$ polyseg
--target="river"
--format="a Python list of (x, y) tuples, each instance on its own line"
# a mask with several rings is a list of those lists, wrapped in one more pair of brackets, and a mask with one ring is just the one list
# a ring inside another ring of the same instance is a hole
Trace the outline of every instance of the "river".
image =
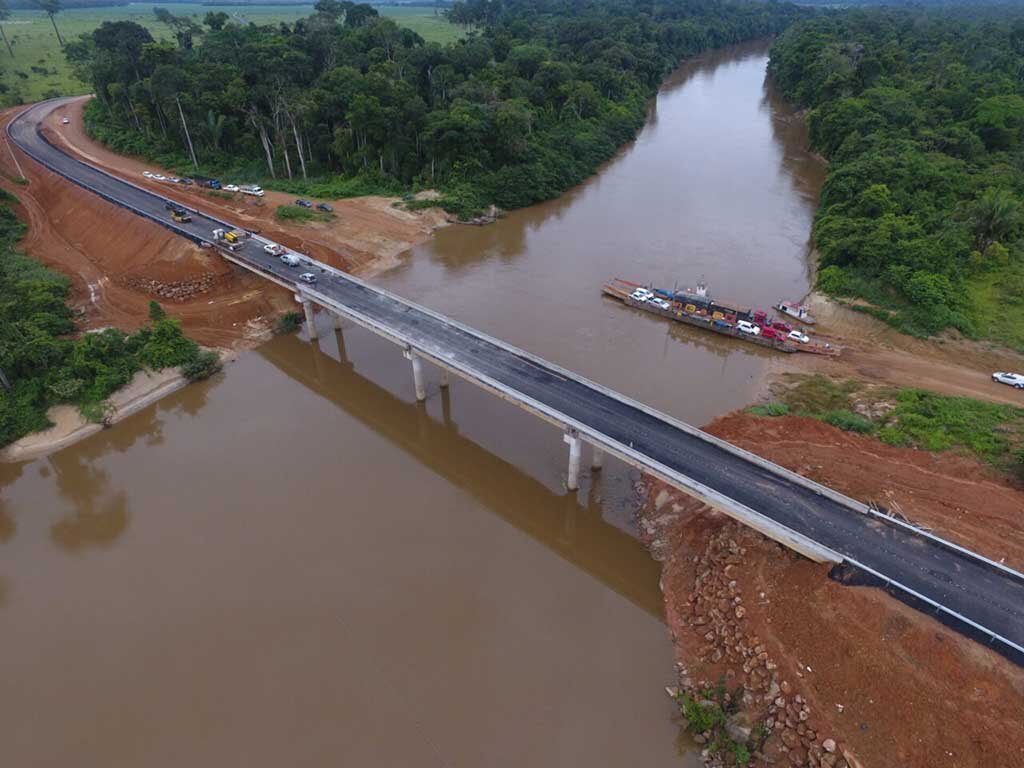
[[(445, 394), (432, 379), (426, 404), (415, 404), (408, 364), (394, 347), (354, 327), (334, 335), (324, 326), (319, 347), (298, 336), (279, 338), (230, 364), (222, 377), (180, 391), (113, 428), (44, 460), (0, 467), (0, 704), (6, 764), (40, 766), (321, 765), (423, 766), (694, 766), (697, 753), (678, 734), (663, 687), (674, 680), (671, 650), (661, 619), (659, 568), (630, 534), (634, 476), (612, 461), (573, 495), (564, 491), (565, 447), (555, 429), (459, 380)], [(802, 295), (808, 287), (807, 238), (823, 172), (806, 152), (802, 126), (765, 83), (766, 44), (716, 52), (684, 66), (665, 83), (640, 137), (591, 180), (556, 201), (513, 213), (492, 227), (449, 227), (377, 280), (382, 285), (697, 424), (747, 402), (766, 364), (765, 352), (649, 317), (599, 296), (601, 282), (611, 275), (668, 285), (706, 279), (714, 292), (751, 305)]]

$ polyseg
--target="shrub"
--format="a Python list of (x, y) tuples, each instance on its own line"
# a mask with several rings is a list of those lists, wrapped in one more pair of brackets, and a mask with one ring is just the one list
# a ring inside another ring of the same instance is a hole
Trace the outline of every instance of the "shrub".
[(282, 205), (277, 207), (276, 214), (277, 218), (284, 221), (294, 221), (305, 222), (315, 220), (319, 218), (316, 212), (296, 205)]
[(160, 304), (152, 299), (149, 303), (148, 313), (151, 320), (155, 322), (163, 319), (166, 317), (166, 313)]
[(822, 414), (819, 418), (829, 424), (845, 431), (860, 433), (865, 434), (870, 433), (874, 430), (874, 426), (872, 422), (864, 417), (849, 410), (844, 409), (828, 411)]
[(275, 327), (274, 332), (278, 334), (286, 334), (291, 333), (299, 329), (304, 322), (304, 318), (302, 314), (296, 311), (290, 311), (280, 317)]
[(196, 355), (195, 359), (183, 365), (181, 369), (182, 373), (188, 381), (193, 382), (208, 378), (222, 369), (222, 364), (220, 356), (215, 350), (205, 350), (200, 352)]
[(756, 405), (749, 408), (748, 412), (761, 417), (775, 417), (787, 415), (789, 412), (789, 407), (782, 403), (767, 403), (769, 404)]

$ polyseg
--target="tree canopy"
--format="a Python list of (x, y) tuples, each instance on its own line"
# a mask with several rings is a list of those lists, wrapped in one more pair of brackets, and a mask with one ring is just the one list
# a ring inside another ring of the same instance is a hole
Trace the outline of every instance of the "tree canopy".
[(242, 25), (221, 16), (207, 15), (201, 43), (193, 29), (174, 43), (155, 42), (132, 24), (105, 25), (68, 47), (68, 55), (98, 95), (87, 122), (94, 135), (121, 151), (184, 160), (190, 137), (200, 166), (212, 174), (226, 170), (299, 192), (301, 179), (369, 178), (386, 187), (434, 186), (447, 191), (450, 205), (476, 209), (492, 202), (509, 209), (552, 197), (584, 178), (634, 135), (644, 118), (645, 101), (680, 60), (707, 48), (775, 34), (806, 13), (789, 4), (714, 0), (472, 0), (452, 6), (450, 20), (473, 27), (464, 39), (449, 45), (427, 44), (417, 34), (379, 16), (371, 5), (335, 0), (319, 0), (312, 15), (292, 24)]
[[(1019, 293), (1024, 277), (1022, 198), (1024, 179), (1024, 15), (1012, 9), (924, 11), (877, 8), (825, 15), (798, 23), (781, 36), (772, 48), (770, 71), (788, 98), (811, 108), (809, 122), (812, 144), (830, 160), (813, 237), (820, 252), (820, 286), (831, 293), (865, 297), (876, 305), (876, 313), (909, 331), (932, 333), (950, 326), (1009, 338), (997, 329), (1015, 317), (1007, 311), (1024, 299)], [(987, 296), (992, 306), (982, 307), (978, 284), (1002, 285)]]

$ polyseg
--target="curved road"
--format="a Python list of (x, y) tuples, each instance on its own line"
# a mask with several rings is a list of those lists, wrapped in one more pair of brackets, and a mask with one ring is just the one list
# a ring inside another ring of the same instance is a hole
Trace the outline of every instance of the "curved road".
[[(319, 297), (385, 330), (387, 335), (461, 371), (514, 394), (551, 419), (569, 426), (620, 455), (639, 459), (662, 473), (685, 478), (697, 486), (826, 547), (853, 567), (885, 581), (896, 596), (926, 610), (1019, 663), (1024, 664), (1024, 576), (937, 539), (868, 512), (864, 506), (737, 449), (560, 368), (366, 284), (330, 270), (323, 270), (314, 288), (294, 284), (296, 272), (263, 252), (258, 242), (250, 242), (232, 257), (251, 269), (320, 301)], [(26, 109), (8, 125), (8, 136), (28, 155), (76, 184), (198, 242), (210, 242), (213, 229), (225, 226), (224, 221), (196, 212), (191, 223), (181, 225), (168, 221), (164, 198), (76, 160), (47, 142), (38, 131), (43, 117), (65, 100), (53, 100)]]

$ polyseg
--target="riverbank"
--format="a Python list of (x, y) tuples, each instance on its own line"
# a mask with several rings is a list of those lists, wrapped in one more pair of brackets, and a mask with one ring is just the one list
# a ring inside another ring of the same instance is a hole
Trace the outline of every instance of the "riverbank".
[[(1024, 708), (1024, 670), (876, 589), (843, 586), (828, 578), (828, 568), (806, 561), (756, 533), (658, 483), (646, 481), (639, 521), (643, 538), (662, 565), (666, 616), (679, 667), (680, 688), (696, 698), (723, 685), (738, 713), (731, 718), (730, 735), (748, 740), (754, 763), (841, 768), (954, 766), (982, 768), (1024, 762), (1024, 737), (1019, 728), (1019, 714)], [(1024, 535), (1020, 527), (1024, 488), (972, 458), (891, 447), (805, 417), (763, 418), (741, 411), (712, 421), (707, 431), (853, 497), (883, 503), (936, 533), (1019, 569), (1024, 563)]]
[(96, 433), (108, 426), (112, 426), (162, 398), (185, 387), (189, 383), (177, 368), (157, 372), (141, 371), (136, 374), (130, 383), (110, 397), (108, 401), (113, 408), (106, 425), (87, 421), (76, 406), (60, 405), (50, 408), (47, 415), (53, 425), (48, 429), (30, 434), (0, 449), (0, 462), (14, 463), (40, 458), (74, 444)]
[(1024, 355), (996, 344), (968, 339), (954, 332), (948, 332), (929, 339), (916, 338), (899, 332), (869, 315), (851, 309), (817, 292), (812, 292), (805, 302), (817, 321), (811, 333), (841, 349), (841, 355), (826, 358), (812, 355), (774, 355), (756, 397), (762, 399), (768, 398), (772, 387), (785, 375), (819, 373), (833, 377), (856, 378), (889, 386), (922, 388), (945, 395), (967, 397), (1024, 407), (1024, 398), (1019, 391), (991, 381), (992, 371), (1024, 370)]

